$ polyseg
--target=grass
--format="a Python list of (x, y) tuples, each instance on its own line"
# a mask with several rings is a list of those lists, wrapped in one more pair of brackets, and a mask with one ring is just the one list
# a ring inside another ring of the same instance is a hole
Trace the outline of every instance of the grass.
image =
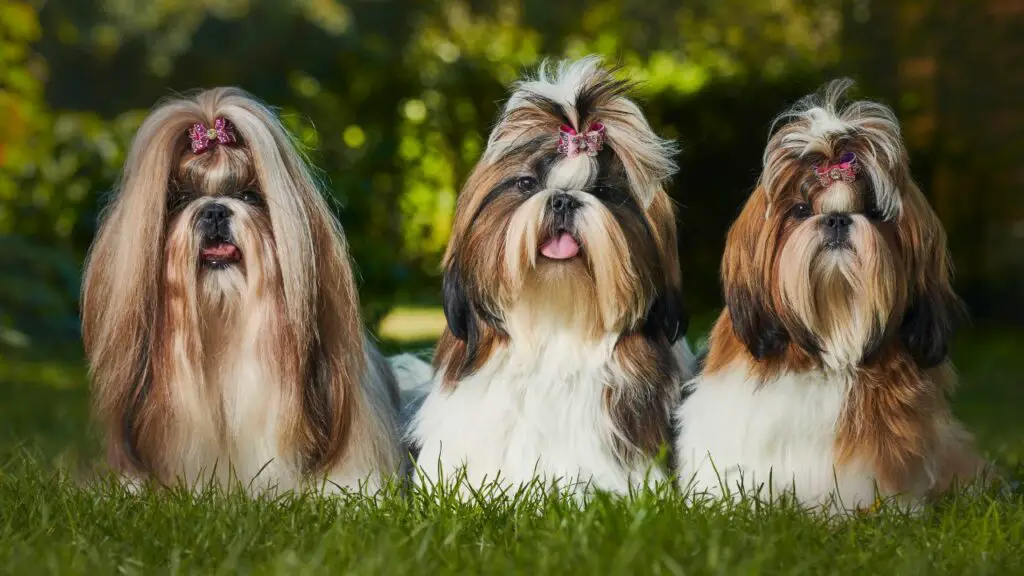
[[(953, 495), (915, 517), (886, 510), (841, 521), (803, 513), (785, 506), (707, 504), (688, 507), (670, 492), (617, 499), (600, 495), (583, 508), (568, 499), (521, 494), (475, 504), (463, 504), (443, 492), (402, 494), (395, 490), (376, 500), (353, 495), (329, 500), (304, 495), (252, 500), (238, 494), (192, 494), (180, 490), (129, 495), (110, 482), (88, 483), (82, 479), (96, 462), (98, 442), (88, 426), (81, 362), (0, 362), (0, 384), (4, 391), (0, 423), (0, 573), (150, 574), (489, 573), (711, 574), (760, 573), (918, 573), (1024, 574), (1024, 496), (1020, 493)], [(963, 382), (954, 410), (976, 431), (981, 447), (1017, 479), (1024, 463), (1024, 422), (1017, 413), (1024, 404), (1024, 334), (974, 331), (960, 338), (954, 351)]]

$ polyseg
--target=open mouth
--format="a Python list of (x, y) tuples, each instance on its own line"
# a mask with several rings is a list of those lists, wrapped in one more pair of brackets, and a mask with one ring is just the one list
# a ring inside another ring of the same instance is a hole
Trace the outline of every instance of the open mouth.
[(567, 260), (576, 257), (580, 251), (580, 242), (573, 235), (566, 231), (560, 230), (553, 235), (541, 245), (540, 250), (541, 255), (549, 259), (556, 260)]
[(241, 251), (233, 244), (229, 242), (218, 242), (209, 245), (202, 249), (200, 256), (205, 265), (216, 268), (224, 267), (230, 264), (238, 262), (242, 259)]

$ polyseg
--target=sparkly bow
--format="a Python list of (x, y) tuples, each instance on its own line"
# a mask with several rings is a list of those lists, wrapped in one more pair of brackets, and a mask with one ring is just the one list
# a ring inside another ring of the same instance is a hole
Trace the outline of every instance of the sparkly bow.
[(828, 186), (835, 181), (851, 182), (855, 181), (856, 176), (860, 169), (855, 153), (849, 152), (842, 154), (837, 163), (821, 166), (823, 165), (814, 166), (814, 172), (818, 180), (823, 186)]
[(556, 150), (570, 158), (577, 156), (580, 152), (584, 152), (589, 156), (595, 156), (602, 150), (605, 137), (605, 128), (603, 124), (596, 122), (585, 129), (583, 133), (579, 133), (569, 125), (561, 125), (559, 132), (559, 143)]
[(236, 138), (232, 124), (225, 118), (219, 117), (215, 119), (214, 126), (211, 128), (206, 127), (203, 123), (196, 123), (190, 128), (188, 132), (191, 142), (191, 149), (194, 154), (198, 154), (208, 150), (217, 144), (231, 144), (236, 142)]

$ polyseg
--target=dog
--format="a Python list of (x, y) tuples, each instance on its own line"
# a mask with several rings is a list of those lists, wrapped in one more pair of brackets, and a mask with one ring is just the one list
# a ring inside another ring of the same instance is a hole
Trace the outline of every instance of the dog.
[(364, 332), (345, 238), (303, 156), (273, 112), (250, 95), (235, 88), (217, 88), (162, 103), (144, 120), (133, 141), (116, 194), (107, 208), (87, 262), (82, 296), (84, 344), (90, 364), (96, 417), (105, 431), (109, 465), (130, 483), (149, 480), (162, 484), (241, 486), (254, 493), (275, 490), (313, 489), (328, 491), (376, 486), (402, 467), (398, 390), (392, 373)]
[(618, 79), (593, 56), (576, 61), (541, 66), (537, 76), (517, 83), (489, 138), (487, 147), (460, 194), (451, 238), (443, 260), (443, 300), (447, 325), (437, 345), (429, 390), (412, 420), (409, 436), (419, 451), (415, 481), (424, 484), (456, 482), (463, 488), (524, 486), (539, 481), (550, 487), (584, 495), (595, 489), (621, 493), (668, 476), (660, 456), (672, 451), (671, 413), (693, 360), (684, 338), (687, 326), (682, 294), (674, 207), (664, 187), (675, 170), (673, 143), (655, 135), (638, 106), (626, 96), (631, 84)]
[(687, 385), (687, 397), (677, 412), (678, 483), (689, 493), (777, 498), (790, 495), (802, 504), (848, 510), (869, 508), (885, 497), (913, 506), (946, 489), (956, 480), (972, 481), (984, 467), (966, 430), (952, 416), (947, 400), (956, 378), (946, 350), (962, 307), (950, 284), (951, 265), (943, 225), (912, 178), (894, 111), (879, 103), (845, 99), (851, 82), (838, 79), (780, 116), (765, 152), (760, 182), (729, 231), (721, 271), (726, 306), (713, 328), (702, 373)]

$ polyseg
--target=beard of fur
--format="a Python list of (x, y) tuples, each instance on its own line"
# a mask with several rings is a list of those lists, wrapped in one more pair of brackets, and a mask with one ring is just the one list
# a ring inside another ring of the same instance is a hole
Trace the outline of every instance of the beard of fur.
[(824, 249), (819, 217), (807, 219), (788, 237), (782, 249), (779, 265), (779, 285), (785, 306), (792, 318), (816, 336), (824, 364), (832, 369), (851, 368), (861, 361), (872, 342), (880, 338), (905, 301), (902, 286), (898, 281), (897, 263), (893, 253), (880, 233), (863, 216), (855, 215), (849, 238), (850, 249)]
[[(294, 349), (280, 320), (285, 307), (280, 270), (268, 218), (240, 202), (220, 199), (234, 214), (232, 221), (233, 239), (243, 255), (243, 262), (221, 270), (205, 270), (199, 258), (203, 239), (196, 226), (197, 216), (213, 199), (198, 200), (173, 219), (167, 238), (162, 300), (152, 358), (152, 382), (150, 394), (166, 402), (150, 402), (139, 418), (139, 453), (147, 456), (147, 467), (166, 483), (178, 476), (198, 478), (214, 474), (216, 470), (190, 469), (196, 463), (205, 462), (205, 452), (224, 452), (204, 444), (215, 438), (230, 448), (230, 439), (237, 437), (237, 426), (224, 406), (224, 377), (240, 361), (262, 363), (262, 372), (287, 385), (271, 392), (280, 396), (265, 402), (277, 413), (263, 415), (281, 431), (278, 441), (281, 453), (297, 455), (294, 450), (286, 450), (301, 434), (301, 410), (299, 360), (287, 352)], [(161, 410), (159, 425), (148, 425), (156, 410)], [(294, 469), (298, 462), (280, 463)]]
[(587, 194), (573, 194), (582, 204), (574, 218), (585, 262), (577, 258), (569, 261), (551, 262), (537, 254), (545, 225), (546, 210), (552, 196), (559, 191), (547, 191), (534, 195), (517, 209), (512, 216), (505, 234), (504, 283), (499, 288), (501, 307), (527, 322), (517, 324), (539, 329), (543, 326), (557, 325), (574, 327), (588, 337), (596, 337), (602, 333), (617, 332), (638, 321), (648, 307), (643, 290), (637, 289), (639, 278), (631, 260), (629, 245), (624, 233), (612, 214), (597, 200)]

